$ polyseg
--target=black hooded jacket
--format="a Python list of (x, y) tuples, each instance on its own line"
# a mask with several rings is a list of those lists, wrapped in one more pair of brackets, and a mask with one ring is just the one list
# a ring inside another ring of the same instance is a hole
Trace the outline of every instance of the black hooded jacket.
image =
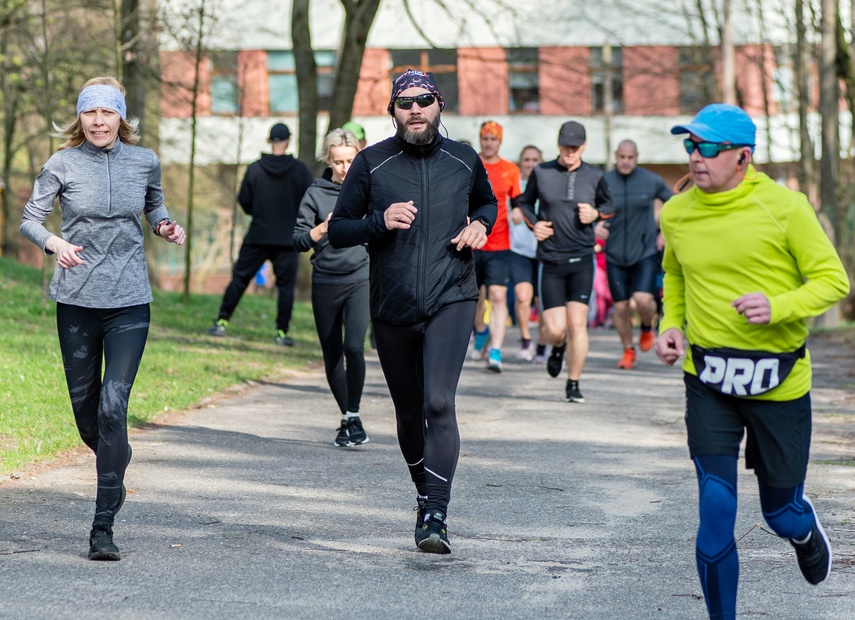
[[(425, 321), (449, 303), (479, 299), (474, 270), (473, 252), (470, 247), (459, 251), (449, 242), (471, 221), (482, 217), (488, 222), (488, 234), (497, 216), (497, 204), (483, 163), (472, 148), (438, 135), (430, 145), (414, 146), (397, 137), (392, 137), (365, 149), (357, 155), (346, 177), (329, 226), (328, 236), (333, 247), (345, 247), (368, 243), (370, 258), (371, 307), (372, 319), (391, 324), (407, 325)], [(410, 229), (387, 230), (383, 213), (392, 203), (411, 201), (418, 210)]]
[(248, 167), (238, 194), (238, 202), (246, 213), (253, 218), (244, 242), (248, 244), (282, 246), (293, 249), (292, 238), (299, 205), (303, 195), (313, 181), (311, 173), (305, 165), (290, 155), (262, 154), (261, 159), (254, 162)]

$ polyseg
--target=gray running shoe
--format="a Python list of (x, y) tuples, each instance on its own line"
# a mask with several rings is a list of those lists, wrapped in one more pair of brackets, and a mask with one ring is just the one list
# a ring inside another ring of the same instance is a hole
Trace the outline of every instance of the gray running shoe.
[(226, 328), (228, 325), (228, 321), (224, 319), (218, 319), (214, 324), (214, 325), (207, 330), (208, 334), (215, 337), (226, 337)]
[(277, 330), (277, 334), (274, 339), (275, 344), (282, 346), (293, 347), (295, 342), (282, 330)]

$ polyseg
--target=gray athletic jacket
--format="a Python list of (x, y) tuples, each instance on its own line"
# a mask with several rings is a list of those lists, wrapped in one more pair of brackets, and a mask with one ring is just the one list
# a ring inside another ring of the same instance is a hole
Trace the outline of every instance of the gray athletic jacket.
[(20, 229), (22, 235), (43, 249), (51, 233), (43, 226), (58, 196), (62, 215), (61, 238), (83, 248), (79, 255), (85, 263), (67, 270), (56, 264), (49, 291), (50, 298), (61, 303), (92, 308), (117, 308), (149, 303), (152, 299), (144, 251), (144, 240), (141, 215), (145, 215), (151, 227), (169, 217), (162, 194), (160, 161), (154, 152), (145, 148), (127, 145), (118, 141), (112, 149), (103, 149), (86, 142), (80, 147), (63, 149), (51, 156), (36, 179), (32, 195), (24, 209)]
[(614, 169), (606, 173), (604, 177), (609, 186), (612, 199), (615, 209), (614, 217), (608, 220), (609, 236), (606, 246), (606, 256), (608, 261), (616, 265), (626, 267), (634, 265), (646, 258), (656, 255), (657, 223), (656, 225), (654, 202), (657, 198), (665, 202), (672, 197), (673, 193), (659, 175), (637, 166), (629, 175), (622, 175)]
[(327, 168), (321, 177), (316, 179), (303, 196), (294, 229), (293, 240), (294, 247), (299, 253), (314, 249), (311, 261), (313, 267), (312, 278), (313, 284), (334, 284), (343, 285), (369, 279), (369, 256), (366, 245), (360, 245), (344, 248), (333, 248), (329, 243), (328, 235), (324, 235), (318, 242), (312, 241), (310, 233), (311, 229), (325, 221), (333, 210), (340, 193), (341, 186), (331, 180), (331, 169)]

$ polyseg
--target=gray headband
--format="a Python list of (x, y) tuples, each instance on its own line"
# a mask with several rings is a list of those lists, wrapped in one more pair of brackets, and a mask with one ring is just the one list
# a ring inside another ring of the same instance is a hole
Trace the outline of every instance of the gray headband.
[(112, 110), (118, 113), (122, 119), (126, 119), (127, 113), (125, 98), (121, 91), (112, 86), (103, 84), (96, 84), (84, 88), (79, 95), (77, 103), (77, 114), (78, 116), (85, 111), (96, 108), (103, 108)]

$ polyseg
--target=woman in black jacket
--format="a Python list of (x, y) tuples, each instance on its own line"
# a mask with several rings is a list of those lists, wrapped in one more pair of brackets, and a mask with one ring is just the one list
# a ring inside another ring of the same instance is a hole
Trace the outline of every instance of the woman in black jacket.
[(341, 422), (333, 445), (339, 447), (358, 445), (370, 441), (358, 415), (365, 377), (364, 342), (369, 321), (368, 254), (364, 244), (342, 249), (331, 248), (327, 236), (328, 222), (348, 170), (359, 149), (359, 142), (352, 132), (336, 128), (326, 136), (320, 160), (330, 166), (313, 183), (306, 192), (300, 204), (293, 237), (294, 248), (301, 253), (313, 248), (312, 303), (316, 327), (322, 349), (327, 379), (341, 413)]

